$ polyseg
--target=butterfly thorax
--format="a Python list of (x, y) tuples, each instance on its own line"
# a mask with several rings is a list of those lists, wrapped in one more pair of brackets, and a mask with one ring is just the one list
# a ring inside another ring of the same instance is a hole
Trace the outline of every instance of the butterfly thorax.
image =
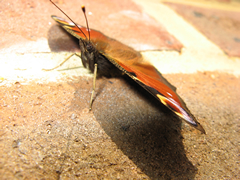
[(79, 41), (81, 53), (81, 59), (84, 67), (88, 69), (93, 73), (94, 71), (94, 64), (97, 64), (97, 68), (98, 76), (113, 77), (119, 76), (122, 75), (121, 71), (118, 69), (111, 63), (109, 61), (105, 56), (100, 53), (99, 52), (91, 41), (82, 40), (82, 39)]

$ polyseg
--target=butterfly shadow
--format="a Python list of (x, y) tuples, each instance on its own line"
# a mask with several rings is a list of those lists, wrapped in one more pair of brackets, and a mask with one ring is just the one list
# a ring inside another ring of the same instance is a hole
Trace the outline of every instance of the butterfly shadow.
[(70, 52), (74, 53), (76, 52), (80, 52), (79, 44), (79, 40), (71, 35), (58, 25), (56, 24), (52, 26), (51, 26), (48, 32), (48, 44), (52, 52)]
[[(135, 82), (127, 77), (122, 78), (115, 78), (109, 79), (106, 83), (106, 79), (99, 79), (97, 83), (101, 88), (97, 88), (96, 92), (101, 89), (101, 92), (95, 97), (95, 101), (93, 105), (93, 112), (97, 120), (105, 131), (117, 145), (119, 149), (133, 161), (145, 174), (154, 179), (193, 179), (197, 171), (197, 170), (186, 156), (182, 140), (181, 131), (181, 122), (172, 112), (159, 102), (150, 94)], [(100, 85), (104, 83), (104, 88)]]

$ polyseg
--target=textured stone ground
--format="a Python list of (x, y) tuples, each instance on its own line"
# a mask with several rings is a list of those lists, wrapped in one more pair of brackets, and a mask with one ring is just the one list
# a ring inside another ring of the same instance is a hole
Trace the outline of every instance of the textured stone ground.
[[(149, 1), (143, 0), (120, 5), (116, 10), (106, 11), (110, 8), (105, 1), (87, 2), (63, 1), (56, 1), (63, 9), (70, 13), (71, 17), (80, 23), (82, 16), (80, 9), (82, 3), (93, 8), (89, 20), (94, 22), (94, 28), (105, 31), (109, 36), (120, 39), (137, 48), (156, 47), (152, 38), (140, 37), (137, 41), (128, 38), (134, 32), (121, 29), (135, 28), (135, 26), (121, 27), (120, 31), (112, 31), (107, 29), (122, 25), (126, 18), (126, 13), (131, 16), (129, 23), (134, 22), (141, 25), (141, 20), (145, 20), (143, 27), (150, 21), (152, 27), (164, 27), (170, 35), (176, 37), (177, 48), (180, 42), (183, 46), (180, 54), (174, 47), (171, 51), (146, 50), (142, 53), (144, 58), (152, 62), (177, 89), (178, 93), (184, 100), (191, 111), (206, 130), (205, 136), (177, 118), (173, 114), (130, 79), (126, 77), (97, 79), (96, 90), (92, 112), (88, 111), (92, 85), (92, 77), (87, 70), (83, 68), (80, 59), (74, 57), (56, 71), (44, 72), (41, 68), (49, 68), (56, 65), (69, 55), (68, 51), (78, 51), (76, 42), (49, 19), (51, 14), (62, 15), (46, 0), (39, 4), (37, 1), (18, 1), (13, 5), (9, 2), (4, 2), (1, 7), (0, 16), (4, 19), (1, 23), (1, 29), (0, 52), (1, 63), (0, 70), (0, 170), (1, 179), (239, 179), (239, 164), (240, 78), (240, 59), (236, 57), (228, 57), (222, 50), (166, 5), (153, 0)], [(214, 2), (211, 8), (230, 7), (228, 11), (236, 12), (231, 3)], [(100, 22), (94, 15), (94, 10), (99, 15), (103, 12), (106, 21)], [(195, 1), (197, 6), (202, 7), (209, 6), (209, 2)], [(99, 2), (105, 9), (97, 11)], [(153, 28), (153, 37), (157, 31)], [(190, 1), (180, 1), (185, 4)], [(113, 21), (106, 26), (109, 20)]]

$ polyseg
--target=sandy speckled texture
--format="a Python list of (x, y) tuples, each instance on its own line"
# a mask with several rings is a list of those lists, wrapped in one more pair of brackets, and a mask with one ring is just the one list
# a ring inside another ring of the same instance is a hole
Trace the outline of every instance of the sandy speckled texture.
[(50, 83), (46, 84), (36, 84), (22, 85), (18, 83), (10, 87), (1, 86), (1, 96), (5, 98), (1, 100), (1, 139), (0, 144), (1, 148), (1, 172), (3, 179), (14, 178), (24, 178), (29, 179), (33, 176), (40, 178), (78, 178), (82, 179), (89, 178), (117, 178), (124, 179), (129, 178), (172, 179), (200, 179), (239, 178), (238, 155), (239, 124), (240, 111), (238, 99), (240, 92), (235, 90), (240, 88), (239, 79), (230, 75), (206, 72), (193, 75), (166, 75), (170, 82), (177, 86), (179, 94), (183, 97), (192, 113), (197, 117), (208, 133), (204, 135), (178, 119), (169, 110), (163, 106), (136, 84), (127, 78), (113, 79), (101, 79), (97, 81), (97, 90), (92, 112), (88, 112), (88, 105), (92, 83), (91, 78), (80, 78), (61, 84)]
[[(59, 64), (73, 52), (79, 52), (78, 42), (57, 25), (49, 16), (53, 14), (65, 17), (47, 0), (39, 1), (27, 0), (17, 0), (13, 2), (3, 1), (0, 8), (0, 36), (0, 159), (0, 179), (161, 179), (240, 179), (239, 159), (240, 85), (240, 59), (229, 57), (221, 49), (181, 16), (161, 1), (157, 0), (113, 1), (100, 0), (96, 1), (58, 0), (54, 1), (65, 10), (67, 14), (80, 24), (86, 24), (80, 10), (82, 3), (86, 5), (90, 27), (101, 31), (114, 38), (134, 47), (145, 51), (141, 52), (145, 60), (149, 61), (177, 88), (177, 92), (185, 102), (190, 110), (206, 130), (206, 136), (179, 119), (169, 110), (132, 80), (126, 77), (108, 79), (104, 78), (96, 80), (96, 92), (94, 99), (92, 112), (88, 111), (89, 103), (92, 87), (93, 76), (83, 66), (80, 59), (75, 56), (58, 69), (46, 72), (41, 69), (51, 68)], [(239, 11), (240, 3), (236, 1), (194, 0), (178, 0), (184, 4), (189, 4), (204, 8), (217, 8), (234, 12)], [(173, 47), (182, 47), (181, 52), (174, 50), (159, 51), (159, 47), (150, 52), (147, 48), (156, 46), (159, 29), (165, 29), (171, 40), (174, 36), (178, 41), (166, 41)], [(174, 0), (164, 0), (169, 2)]]

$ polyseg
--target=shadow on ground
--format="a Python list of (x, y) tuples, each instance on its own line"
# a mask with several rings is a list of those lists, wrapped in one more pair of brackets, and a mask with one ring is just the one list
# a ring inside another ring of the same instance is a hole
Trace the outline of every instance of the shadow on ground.
[[(197, 171), (197, 170), (187, 158), (185, 153), (180, 130), (181, 121), (177, 118), (164, 106), (131, 79), (124, 77), (126, 78), (110, 79), (99, 79), (97, 82), (97, 87), (95, 100), (93, 104), (93, 112), (97, 120), (106, 133), (110, 136), (113, 141), (123, 153), (135, 163), (141, 170), (143, 172), (152, 179), (193, 179)], [(76, 95), (79, 96), (79, 89), (75, 83)], [(79, 103), (77, 102), (72, 102), (73, 107)], [(79, 98), (75, 97), (74, 100), (79, 101)]]
[(52, 52), (63, 52), (61, 51), (68, 52), (78, 52), (80, 51), (79, 44), (79, 40), (67, 32), (62, 28), (59, 25), (55, 24), (56, 25), (51, 26), (48, 32), (48, 44)]

